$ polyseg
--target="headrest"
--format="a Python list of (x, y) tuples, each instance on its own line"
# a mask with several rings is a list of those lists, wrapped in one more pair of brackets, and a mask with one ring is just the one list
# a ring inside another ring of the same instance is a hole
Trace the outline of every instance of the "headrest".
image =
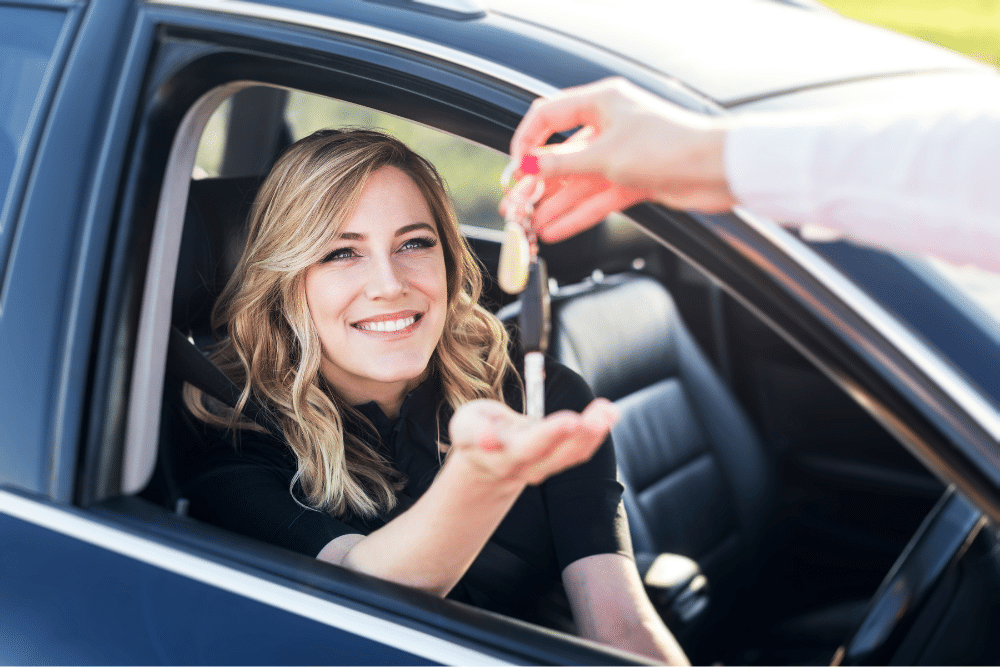
[(245, 245), (249, 212), (261, 181), (260, 177), (238, 177), (195, 180), (191, 182), (173, 298), (172, 323), (186, 333), (205, 336), (211, 332), (210, 315), (214, 303), (233, 271)]
[[(596, 395), (616, 400), (677, 373), (676, 328), (679, 316), (671, 297), (663, 285), (650, 277), (635, 273), (623, 273), (595, 281), (590, 280), (561, 288), (552, 297), (552, 331), (549, 350), (550, 354), (580, 374), (588, 383)], [(516, 319), (520, 303), (516, 302), (499, 311), (498, 316), (505, 321)]]

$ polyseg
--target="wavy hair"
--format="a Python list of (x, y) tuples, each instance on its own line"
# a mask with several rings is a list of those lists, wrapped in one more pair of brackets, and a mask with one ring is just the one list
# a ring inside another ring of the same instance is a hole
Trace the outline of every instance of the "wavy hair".
[(273, 414), (298, 462), (292, 486), (299, 482), (308, 506), (339, 516), (349, 511), (367, 519), (394, 508), (395, 490), (401, 487), (402, 477), (374, 447), (344, 430), (345, 419), (364, 419), (324, 381), (319, 369), (323, 351), (305, 299), (304, 278), (306, 269), (322, 259), (322, 252), (352, 213), (370, 174), (389, 165), (409, 175), (426, 199), (442, 240), (447, 277), (447, 314), (443, 333), (429, 363), (441, 380), (445, 401), (453, 408), (476, 398), (503, 399), (502, 384), (514, 367), (508, 354), (508, 334), (498, 319), (478, 303), (482, 288), (481, 268), (460, 231), (445, 185), (433, 165), (398, 140), (377, 131), (359, 130), (321, 130), (296, 142), (283, 153), (263, 183), (251, 211), (247, 242), (242, 256), (212, 311), (212, 327), (229, 335), (216, 345), (210, 357), (243, 390), (235, 408), (229, 408), (187, 384), (184, 399), (191, 412), (204, 423), (225, 428), (264, 430), (241, 414), (250, 398)]

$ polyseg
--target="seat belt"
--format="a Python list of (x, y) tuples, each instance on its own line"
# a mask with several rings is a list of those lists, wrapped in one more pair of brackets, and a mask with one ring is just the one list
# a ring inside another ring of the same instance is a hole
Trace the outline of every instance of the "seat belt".
[[(171, 326), (168, 348), (167, 372), (179, 379), (187, 382), (228, 406), (235, 407), (242, 392), (240, 388), (186, 336), (175, 326)], [(243, 414), (280, 440), (284, 440), (283, 431), (273, 417), (250, 397), (243, 408)]]

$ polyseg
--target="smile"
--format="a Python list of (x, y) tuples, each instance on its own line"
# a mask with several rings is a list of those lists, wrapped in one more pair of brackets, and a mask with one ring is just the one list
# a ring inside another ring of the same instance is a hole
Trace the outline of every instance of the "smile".
[(361, 322), (353, 324), (353, 327), (363, 331), (382, 332), (390, 333), (400, 331), (412, 325), (422, 317), (422, 314), (416, 314), (409, 317), (394, 320), (372, 321)]

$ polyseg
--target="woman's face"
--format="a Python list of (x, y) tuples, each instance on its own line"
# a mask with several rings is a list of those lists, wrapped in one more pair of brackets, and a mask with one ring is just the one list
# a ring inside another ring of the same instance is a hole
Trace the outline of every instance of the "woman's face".
[(305, 271), (305, 292), (311, 316), (321, 341), (323, 356), (321, 371), (328, 382), (348, 401), (355, 405), (374, 400), (382, 405), (395, 403), (420, 382), (443, 331), (447, 308), (446, 268), (440, 235), (426, 200), (410, 177), (395, 167), (385, 167), (371, 174), (355, 210), (323, 254), (325, 258)]

